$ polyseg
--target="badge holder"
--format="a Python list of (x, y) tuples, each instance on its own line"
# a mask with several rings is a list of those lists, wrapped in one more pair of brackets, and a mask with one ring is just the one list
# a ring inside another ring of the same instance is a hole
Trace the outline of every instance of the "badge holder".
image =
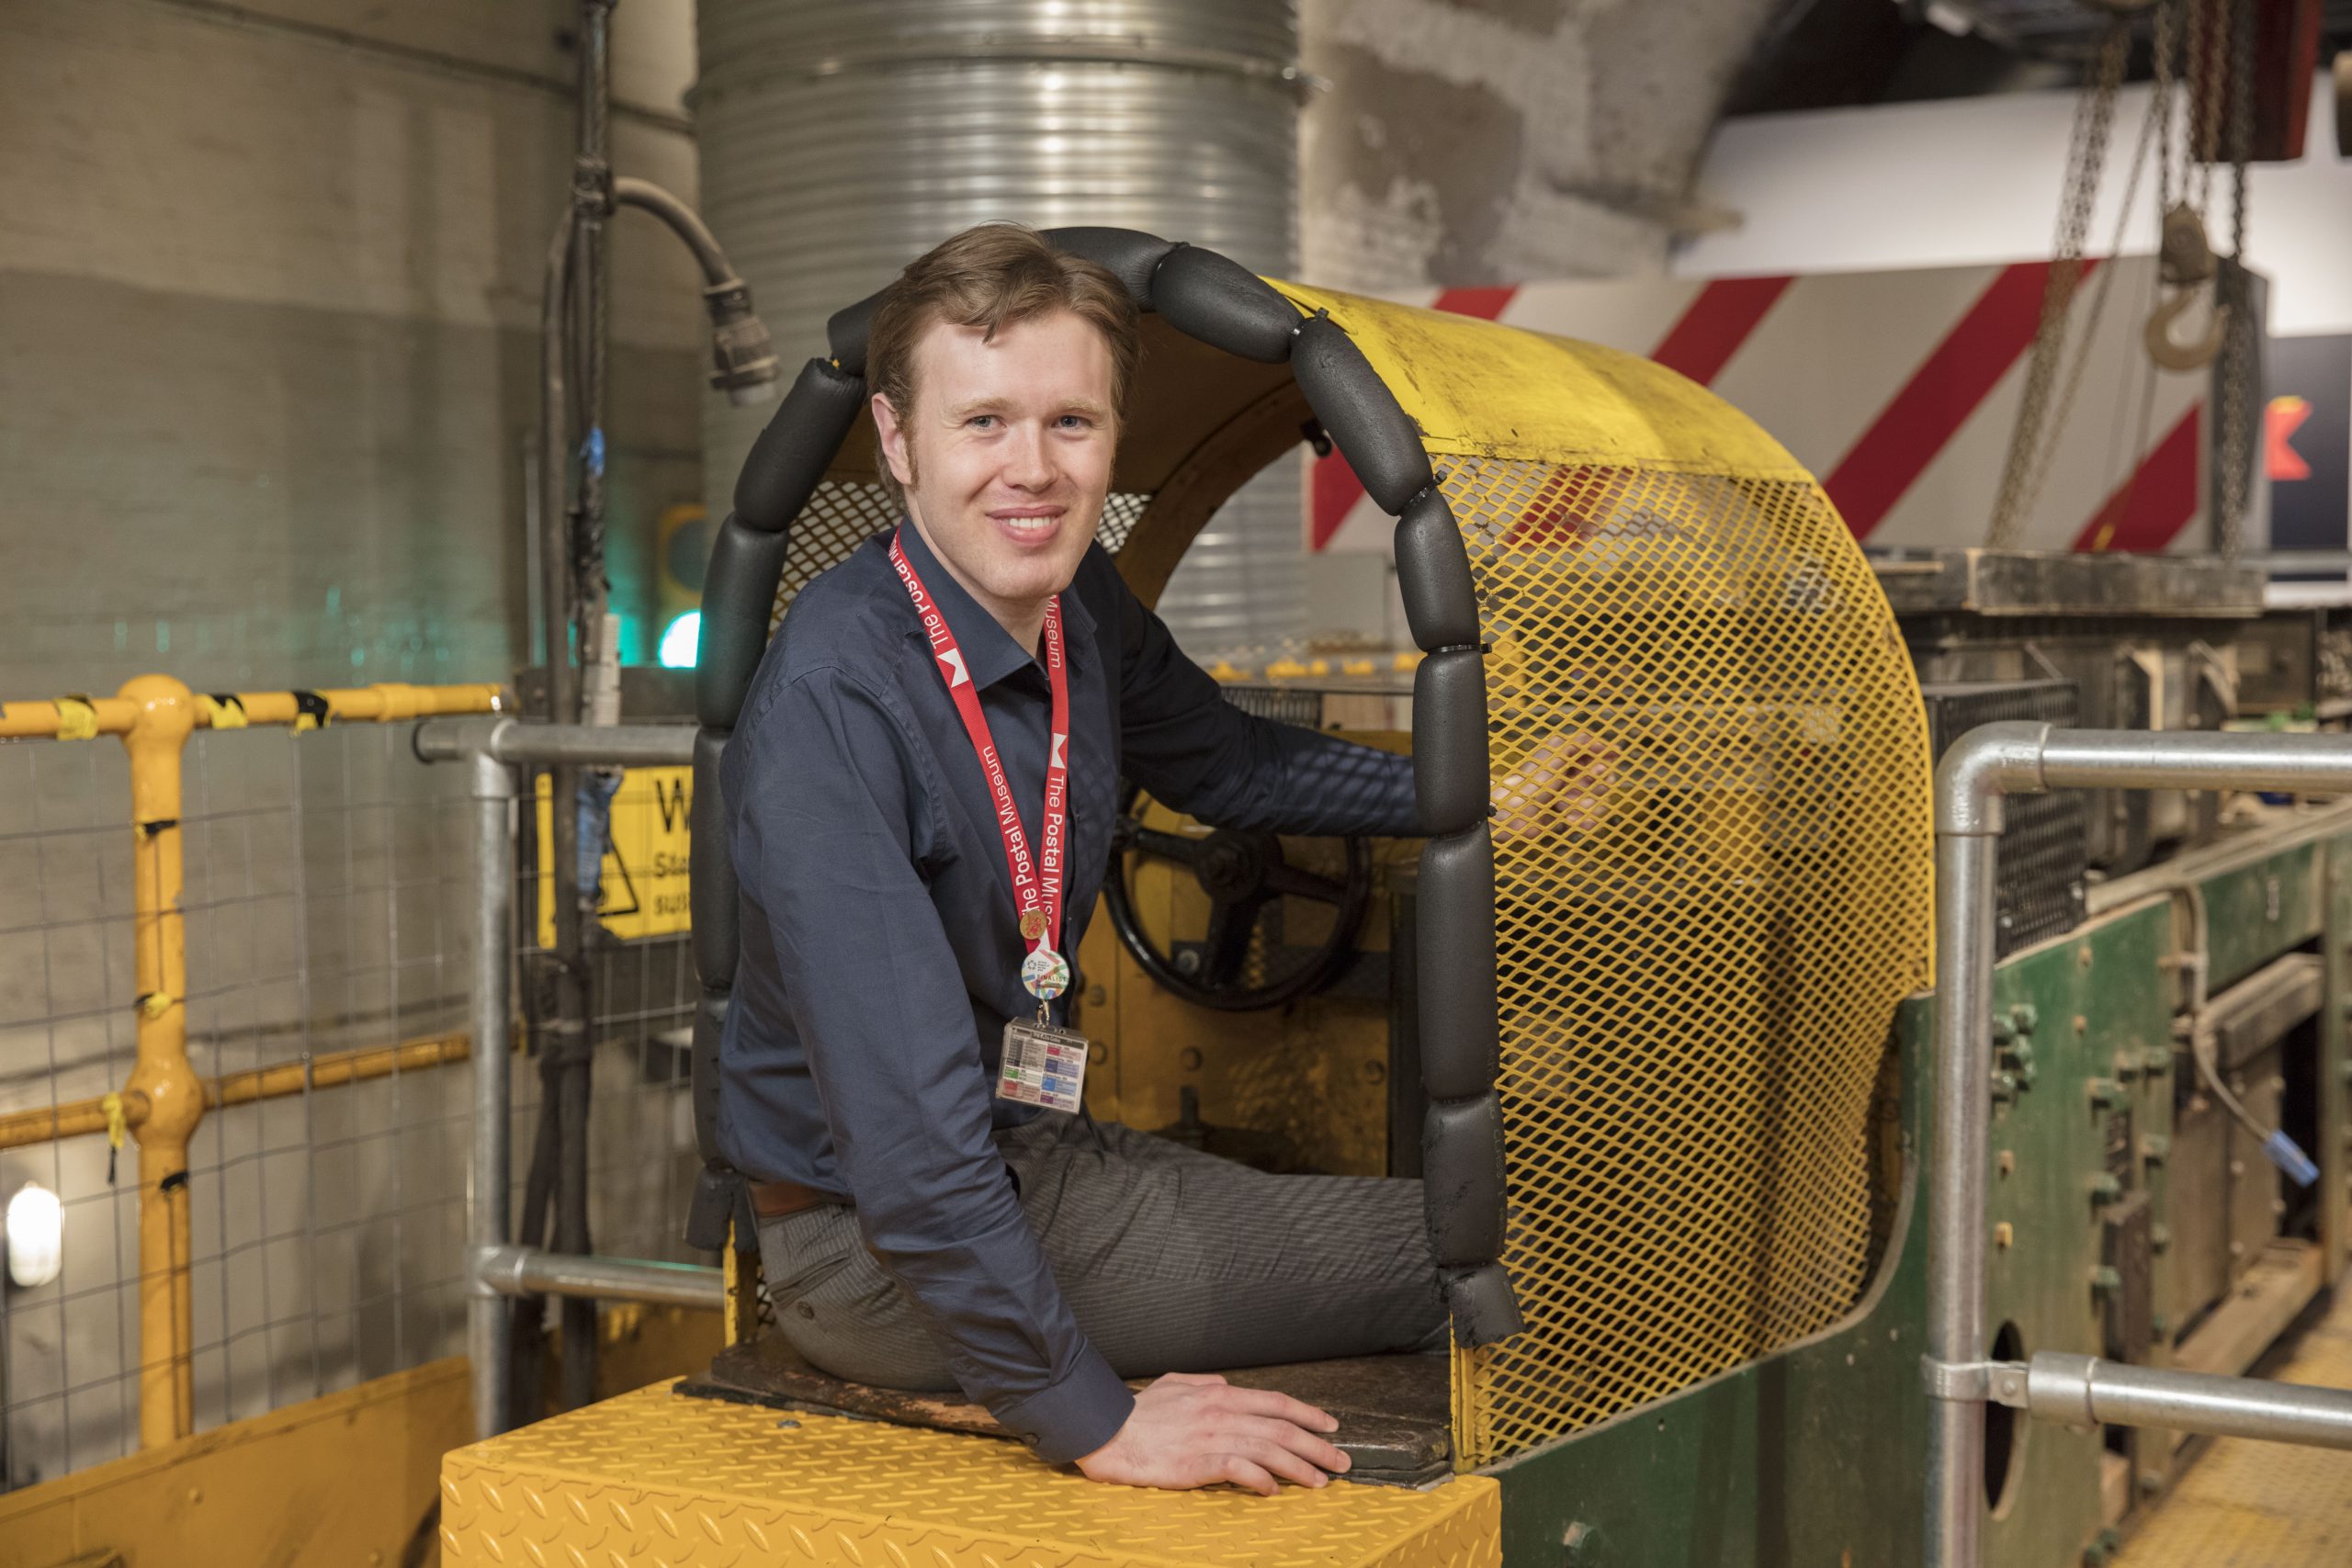
[(1090, 1043), (1082, 1033), (1051, 1022), (1047, 1004), (1068, 988), (1071, 976), (1068, 962), (1051, 949), (1040, 946), (1025, 959), (1021, 973), (1025, 988), (1040, 1001), (1035, 1019), (1009, 1019), (1003, 1031), (997, 1098), (1072, 1114), (1080, 1111)]

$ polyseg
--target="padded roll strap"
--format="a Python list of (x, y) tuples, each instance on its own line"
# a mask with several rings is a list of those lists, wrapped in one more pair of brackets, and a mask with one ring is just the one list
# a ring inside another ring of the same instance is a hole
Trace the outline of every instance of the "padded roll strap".
[(1469, 831), (1429, 841), (1421, 853), (1416, 915), (1415, 959), (1419, 990), (1418, 1021), (1424, 1088), (1434, 1101), (1463, 1100), (1484, 1095), (1494, 1087), (1499, 1056), (1497, 1003), (1497, 956), (1494, 928), (1494, 876), (1489, 832), (1483, 822)]
[(1431, 485), (1408, 502), (1395, 531), (1395, 552), (1408, 624), (1416, 644), (1425, 650), (1479, 645), (1481, 638), (1476, 592), (1455, 516), (1444, 494)]
[(1280, 364), (1292, 357), (1294, 333), (1304, 320), (1296, 308), (1257, 276), (1216, 252), (1179, 244), (1167, 254), (1151, 281), (1149, 298), (1154, 309), (1180, 332), (1234, 355), (1262, 363)]
[(829, 350), (835, 364), (842, 374), (863, 378), (866, 370), (868, 344), (873, 316), (884, 291), (879, 291), (831, 315), (827, 322), (826, 330)]
[(1153, 309), (1153, 273), (1175, 246), (1173, 243), (1139, 231), (1105, 227), (1075, 226), (1044, 231), (1044, 238), (1057, 249), (1098, 264), (1115, 275), (1139, 306)]
[(721, 754), (730, 731), (707, 726), (696, 733), (694, 752), (689, 850), (691, 938), (697, 977), (706, 988), (731, 988), (740, 954), (740, 889), (731, 859), (718, 770)]
[(835, 367), (825, 359), (808, 360), (746, 458), (733, 491), (735, 514), (749, 526), (763, 532), (780, 532), (796, 516), (821, 479), (866, 400), (864, 378)]
[(724, 1161), (712, 1161), (698, 1175), (683, 1236), (688, 1246), (707, 1251), (719, 1251), (727, 1246), (730, 1218), (739, 1254), (757, 1255), (756, 1218), (750, 1203), (748, 1182)]
[(1323, 427), (1382, 511), (1397, 515), (1419, 491), (1433, 484), (1433, 473), (1419, 431), (1355, 344), (1337, 323), (1320, 312), (1299, 325), (1290, 357), (1295, 379)]
[(706, 987), (699, 994), (692, 1017), (689, 1064), (691, 1097), (698, 1149), (707, 1163), (720, 1161), (718, 1141), (718, 1113), (720, 1089), (719, 1052), (729, 998), (727, 989)]
[(1423, 1127), (1423, 1177), (1425, 1207), (1432, 1247), (1439, 1265), (1449, 1268), (1472, 1267), (1498, 1259), (1503, 1248), (1505, 1215), (1505, 1183), (1502, 1147), (1503, 1116), (1498, 1098), (1491, 1091), (1474, 1100), (1431, 1103)]
[(1457, 1344), (1472, 1348), (1507, 1339), (1526, 1328), (1509, 1276), (1499, 1264), (1490, 1263), (1468, 1269), (1447, 1271), (1442, 1280), (1444, 1298)]
[(703, 725), (731, 728), (767, 647), (775, 595), (788, 551), (790, 530), (765, 532), (746, 526), (731, 513), (716, 533), (702, 600), (695, 681), (695, 716)]
[(1430, 654), (1415, 671), (1413, 705), (1414, 760), (1418, 812), (1423, 831), (1431, 835), (1461, 832), (1487, 819), (1490, 793), (1487, 741), (1483, 654), (1475, 648), (1454, 648)]

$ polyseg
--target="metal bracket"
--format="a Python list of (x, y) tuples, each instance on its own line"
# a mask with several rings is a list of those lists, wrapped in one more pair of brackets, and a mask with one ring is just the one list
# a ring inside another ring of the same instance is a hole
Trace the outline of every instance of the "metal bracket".
[(2027, 1368), (2023, 1363), (1992, 1361), (1951, 1363), (1924, 1355), (1921, 1359), (1922, 1382), (1928, 1397), (1949, 1401), (1973, 1403), (1995, 1403), (2021, 1410), (2027, 1406)]

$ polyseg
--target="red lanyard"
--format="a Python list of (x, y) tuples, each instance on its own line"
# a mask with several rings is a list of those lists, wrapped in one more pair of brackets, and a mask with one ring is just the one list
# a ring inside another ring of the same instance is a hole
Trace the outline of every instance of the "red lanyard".
[(1044, 618), (1044, 651), (1051, 689), (1050, 743), (1041, 818), (1042, 854), (1033, 859), (1002, 764), (957, 640), (901, 547), (896, 533), (890, 547), (891, 563), (910, 595), (942, 675), (984, 772), (992, 796), (1019, 913), (1021, 933), (1035, 952), (1053, 953), (1060, 927), (1067, 822), (1067, 747), (1069, 706), (1067, 669), (1057, 596), (1048, 601)]

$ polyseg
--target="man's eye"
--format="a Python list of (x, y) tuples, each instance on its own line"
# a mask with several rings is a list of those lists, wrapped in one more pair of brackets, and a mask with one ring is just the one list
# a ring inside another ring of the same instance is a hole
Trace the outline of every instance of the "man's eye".
[(1057, 424), (1067, 429), (1082, 429), (1091, 427), (1091, 422), (1083, 416), (1073, 414), (1065, 414), (1059, 418)]
[(976, 428), (991, 428), (997, 421), (997, 416), (990, 414), (983, 414), (971, 417), (967, 423)]

